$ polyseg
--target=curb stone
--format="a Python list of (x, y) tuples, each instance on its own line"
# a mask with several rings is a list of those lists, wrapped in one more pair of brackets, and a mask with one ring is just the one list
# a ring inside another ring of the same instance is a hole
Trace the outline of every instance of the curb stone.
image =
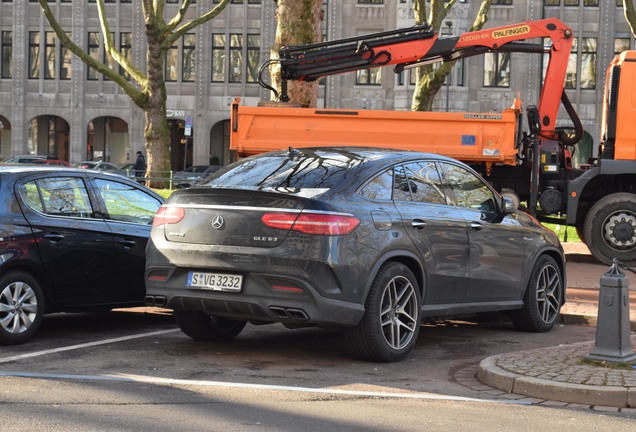
[[(578, 365), (577, 361), (593, 350), (594, 342), (585, 342), (575, 344), (524, 351), (488, 357), (480, 362), (477, 372), (477, 377), (482, 383), (506, 392), (545, 400), (565, 402), (569, 404), (630, 409), (636, 408), (636, 371), (608, 369), (587, 365)], [(612, 385), (596, 385), (600, 383), (612, 383)], [(632, 344), (636, 343), (636, 335), (632, 339)]]

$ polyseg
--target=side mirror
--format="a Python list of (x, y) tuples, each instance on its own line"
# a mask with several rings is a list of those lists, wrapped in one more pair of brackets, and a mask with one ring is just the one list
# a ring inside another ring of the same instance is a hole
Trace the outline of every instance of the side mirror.
[(514, 202), (510, 197), (506, 196), (504, 196), (502, 202), (503, 200), (503, 213), (506, 214), (510, 214), (514, 213), (517, 209), (517, 207)]

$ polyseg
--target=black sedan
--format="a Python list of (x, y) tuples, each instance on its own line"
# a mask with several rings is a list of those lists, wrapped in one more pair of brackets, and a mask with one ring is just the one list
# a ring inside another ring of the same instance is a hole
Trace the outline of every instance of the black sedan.
[(92, 170), (51, 167), (1, 166), (0, 171), (0, 344), (15, 344), (24, 342), (35, 334), (45, 313), (63, 311), (107, 310), (116, 307), (137, 306), (144, 305), (144, 280), (145, 250), (153, 218), (164, 199), (152, 191), (122, 177)]
[(147, 304), (171, 308), (183, 333), (200, 340), (229, 340), (240, 334), (247, 321), (258, 323), (280, 322), (288, 326), (335, 326), (341, 328), (355, 355), (377, 361), (398, 361), (414, 347), (422, 320), (491, 311), (507, 311), (518, 329), (543, 332), (555, 326), (564, 297), (564, 254), (557, 237), (529, 215), (516, 210), (510, 200), (499, 195), (467, 165), (443, 156), (412, 152), (358, 148), (320, 148), (274, 152), (240, 160), (189, 189), (175, 192), (156, 214), (147, 251)]

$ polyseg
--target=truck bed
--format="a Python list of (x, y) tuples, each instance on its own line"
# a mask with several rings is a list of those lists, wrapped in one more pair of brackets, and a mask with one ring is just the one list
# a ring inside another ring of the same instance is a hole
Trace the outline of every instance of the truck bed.
[(521, 103), (516, 100), (513, 108), (506, 109), (501, 113), (420, 112), (402, 111), (326, 109), (302, 108), (281, 104), (253, 107), (240, 105), (240, 98), (236, 98), (232, 104), (230, 146), (241, 157), (274, 150), (286, 149), (290, 146), (297, 148), (331, 146), (364, 146), (405, 149), (442, 154), (470, 163), (517, 165), (517, 134)]

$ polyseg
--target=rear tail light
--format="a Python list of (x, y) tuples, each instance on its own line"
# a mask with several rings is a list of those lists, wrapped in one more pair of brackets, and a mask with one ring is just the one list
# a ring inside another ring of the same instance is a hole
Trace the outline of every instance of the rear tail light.
[(295, 231), (307, 234), (320, 235), (345, 235), (351, 233), (360, 223), (359, 219), (351, 215), (316, 213), (303, 213), (299, 214), (291, 213), (266, 213), (261, 219), (265, 225), (271, 228), (289, 230)]
[(160, 226), (166, 224), (175, 224), (179, 222), (184, 218), (185, 214), (185, 210), (180, 207), (171, 207), (161, 206), (154, 217), (152, 226), (155, 227)]

